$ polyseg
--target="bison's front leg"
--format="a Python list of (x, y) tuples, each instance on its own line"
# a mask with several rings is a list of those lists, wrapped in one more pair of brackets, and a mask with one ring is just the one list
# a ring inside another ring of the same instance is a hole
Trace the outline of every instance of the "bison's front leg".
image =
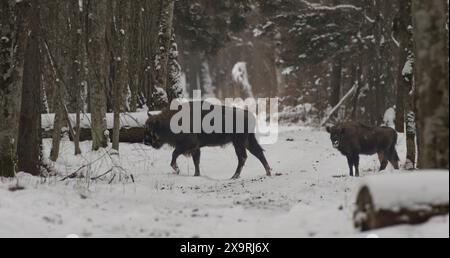
[(246, 161), (247, 157), (247, 154), (245, 146), (241, 143), (233, 143), (237, 157), (238, 157), (238, 166), (235, 173), (231, 179), (237, 179), (239, 178)]
[(352, 177), (354, 176), (353, 165), (353, 161), (352, 156), (348, 155), (347, 158), (349, 169), (351, 178)]
[(354, 172), (353, 168), (355, 168), (355, 176), (358, 177), (359, 177), (359, 161), (360, 159), (358, 154), (351, 154), (353, 155), (348, 155), (347, 158), (348, 163), (350, 172), (350, 176), (352, 177), (354, 176)]
[(355, 176), (358, 177), (360, 176), (359, 171), (359, 166), (360, 158), (358, 154), (354, 154), (353, 157), (353, 163), (355, 167)]
[(175, 149), (172, 155), (171, 167), (173, 168), (176, 174), (180, 174), (180, 170), (177, 164), (177, 158), (184, 153), (180, 150), (179, 149)]
[(194, 176), (200, 176), (200, 168), (199, 166), (200, 162), (200, 158), (201, 154), (200, 149), (197, 149), (192, 152), (192, 156), (195, 168), (195, 172)]

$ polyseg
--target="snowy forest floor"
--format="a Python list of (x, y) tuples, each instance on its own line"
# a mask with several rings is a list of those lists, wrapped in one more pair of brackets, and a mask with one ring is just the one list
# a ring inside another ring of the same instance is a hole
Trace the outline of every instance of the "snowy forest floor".
[[(73, 144), (67, 140), (62, 142), (60, 158), (54, 166), (65, 175), (44, 179), (38, 178), (19, 173), (18, 179), (10, 180), (3, 179), (0, 183), (0, 237), (64, 237), (73, 234), (83, 237), (365, 237), (369, 234), (375, 234), (381, 237), (449, 237), (449, 216), (438, 217), (425, 224), (417, 226), (399, 226), (368, 233), (360, 233), (354, 228), (352, 219), (356, 192), (362, 179), (348, 177), (347, 160), (331, 147), (328, 134), (314, 129), (297, 127), (283, 127), (277, 145), (264, 146), (267, 157), (277, 176), (265, 177), (261, 164), (250, 154), (240, 180), (229, 180), (238, 162), (232, 147), (203, 149), (201, 161), (202, 177), (198, 178), (193, 177), (193, 164), (190, 158), (183, 157), (179, 159), (182, 175), (174, 175), (170, 167), (171, 149), (167, 147), (157, 151), (140, 144), (121, 144), (120, 160), (114, 163), (123, 167), (126, 172), (117, 169), (94, 182), (84, 177), (61, 181), (62, 177), (75, 171), (82, 166), (94, 162), (80, 171), (91, 173), (90, 177), (97, 176), (108, 171), (113, 163), (105, 151), (89, 152), (91, 142), (82, 142), (83, 156), (73, 156)], [(374, 157), (361, 157), (362, 176), (377, 174), (378, 160)], [(48, 157), (52, 140), (44, 140), (44, 155)], [(398, 148), (401, 156), (405, 153), (404, 138), (400, 137)], [(12, 192), (8, 189), (17, 182), (26, 189)], [(385, 173), (395, 173), (390, 166)], [(133, 174), (134, 182), (125, 176)]]

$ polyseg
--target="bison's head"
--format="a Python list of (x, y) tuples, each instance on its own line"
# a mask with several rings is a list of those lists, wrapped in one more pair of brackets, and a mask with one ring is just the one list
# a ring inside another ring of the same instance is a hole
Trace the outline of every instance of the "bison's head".
[(327, 132), (330, 133), (330, 137), (332, 144), (334, 148), (339, 148), (339, 147), (341, 144), (342, 139), (344, 131), (344, 128), (342, 128), (338, 126), (334, 126), (332, 127), (326, 127)]
[(146, 122), (145, 127), (144, 144), (150, 146), (151, 146), (156, 149), (160, 149), (164, 144), (164, 143), (161, 138), (161, 126), (160, 121), (156, 118), (158, 117), (152, 116), (149, 112), (149, 117)]

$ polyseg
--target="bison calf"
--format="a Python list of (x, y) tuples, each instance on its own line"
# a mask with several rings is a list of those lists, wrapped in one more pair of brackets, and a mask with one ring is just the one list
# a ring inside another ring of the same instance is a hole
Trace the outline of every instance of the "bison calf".
[[(231, 143), (234, 147), (238, 160), (238, 166), (232, 179), (239, 178), (242, 170), (247, 158), (247, 150), (260, 160), (264, 167), (267, 176), (271, 176), (271, 169), (266, 159), (262, 148), (256, 139), (254, 129), (255, 123), (253, 115), (245, 110), (217, 105), (212, 105), (211, 109), (215, 108), (222, 114), (221, 121), (212, 121), (222, 129), (221, 132), (205, 132), (203, 126), (197, 134), (194, 131), (174, 133), (171, 127), (171, 119), (180, 111), (167, 109), (163, 110), (161, 114), (157, 115), (150, 115), (146, 123), (145, 128), (144, 144), (149, 145), (156, 149), (161, 148), (165, 143), (175, 148), (172, 157), (171, 166), (178, 175), (180, 170), (177, 164), (177, 158), (181, 155), (188, 155), (192, 156), (195, 167), (195, 176), (200, 176), (200, 148), (207, 147), (223, 146)], [(195, 122), (193, 117), (198, 116), (202, 120), (210, 114), (212, 110), (207, 110), (195, 111), (193, 106), (195, 102), (190, 102), (183, 105), (189, 105), (190, 112), (187, 115), (191, 122), (189, 126), (192, 129), (199, 126), (200, 121)], [(244, 123), (241, 127), (234, 123), (231, 132), (224, 127), (234, 118), (238, 118)], [(200, 114), (193, 114), (198, 111)], [(237, 127), (244, 129), (241, 131)], [(203, 105), (203, 101), (199, 104)]]
[(381, 164), (380, 167), (380, 171), (385, 170), (389, 162), (393, 165), (395, 169), (399, 169), (399, 158), (395, 148), (397, 141), (397, 133), (394, 129), (387, 127), (371, 127), (358, 123), (345, 123), (332, 127), (327, 127), (326, 129), (330, 134), (330, 138), (334, 148), (338, 149), (347, 158), (350, 171), (350, 176), (353, 176), (353, 168), (355, 168), (356, 176), (359, 177), (359, 155), (373, 155), (377, 153)]

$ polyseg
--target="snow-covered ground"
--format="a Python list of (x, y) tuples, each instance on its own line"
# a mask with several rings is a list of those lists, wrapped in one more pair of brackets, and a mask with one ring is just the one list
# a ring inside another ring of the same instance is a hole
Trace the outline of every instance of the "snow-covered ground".
[[(228, 179), (233, 175), (237, 161), (232, 147), (203, 149), (201, 162), (202, 178), (193, 177), (193, 165), (190, 158), (179, 158), (182, 175), (173, 175), (169, 166), (172, 149), (167, 148), (157, 151), (140, 144), (121, 144), (120, 160), (104, 151), (90, 153), (90, 142), (83, 143), (84, 157), (74, 157), (73, 146), (68, 140), (62, 143), (61, 156), (54, 167), (65, 175), (46, 179), (36, 178), (20, 173), (17, 180), (1, 180), (0, 185), (0, 237), (64, 237), (73, 234), (83, 237), (368, 237), (449, 237), (449, 216), (438, 217), (425, 224), (417, 226), (399, 226), (367, 233), (361, 233), (354, 229), (352, 219), (356, 192), (363, 179), (348, 177), (347, 160), (331, 147), (327, 133), (308, 128), (286, 127), (281, 130), (280, 140), (276, 145), (264, 146), (269, 161), (277, 175), (270, 178), (264, 176), (264, 170), (259, 162), (250, 154), (241, 179), (233, 181)], [(62, 177), (70, 174), (82, 166), (90, 163), (79, 172), (89, 173), (89, 178), (103, 174), (115, 165), (123, 168), (116, 167), (114, 171), (96, 180), (77, 178), (61, 181)], [(362, 176), (377, 174), (378, 162), (375, 156), (361, 158)], [(12, 192), (7, 190), (18, 182), (25, 190)], [(404, 157), (404, 139), (400, 138), (398, 149)], [(48, 156), (51, 141), (45, 140), (44, 155)], [(390, 166), (385, 173), (393, 173)]]

